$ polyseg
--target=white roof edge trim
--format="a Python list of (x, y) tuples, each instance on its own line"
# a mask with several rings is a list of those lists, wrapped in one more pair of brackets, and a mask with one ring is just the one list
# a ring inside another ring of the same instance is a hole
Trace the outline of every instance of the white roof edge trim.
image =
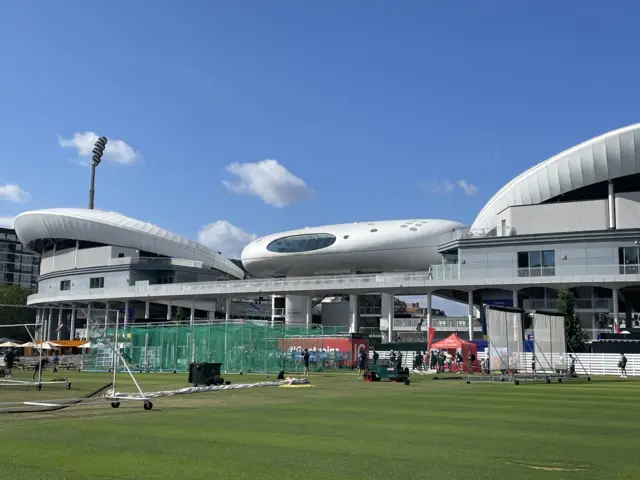
[(26, 245), (38, 239), (51, 238), (66, 238), (76, 240), (83, 240), (149, 251), (170, 257), (201, 261), (205, 265), (238, 278), (244, 278), (244, 272), (226, 257), (194, 241), (170, 232), (150, 223), (137, 220), (112, 211), (65, 208), (28, 211), (20, 214), (14, 219), (14, 227), (21, 242)]
[[(536, 177), (534, 176), (551, 165), (587, 147), (612, 137), (618, 137), (626, 133), (640, 130), (640, 123), (637, 123), (607, 132), (587, 140), (569, 148), (555, 155), (528, 169), (510, 181), (491, 197), (480, 211), (473, 223), (470, 229), (489, 228), (486, 224), (488, 217), (495, 215), (509, 207), (525, 205), (523, 202), (505, 200), (506, 196), (519, 186), (525, 184)], [(593, 182), (584, 183), (571, 189), (572, 190), (593, 184)], [(543, 199), (540, 203), (556, 195), (548, 196), (540, 194)], [(500, 211), (492, 211), (497, 205)]]

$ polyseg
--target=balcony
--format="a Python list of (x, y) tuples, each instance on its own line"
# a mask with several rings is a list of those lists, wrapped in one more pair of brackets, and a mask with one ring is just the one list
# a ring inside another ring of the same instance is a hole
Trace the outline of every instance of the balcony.
[[(575, 299), (575, 310), (592, 310), (610, 312), (611, 310), (611, 299), (595, 298), (597, 299)], [(526, 310), (555, 310), (557, 307), (557, 299), (553, 298), (548, 298), (546, 299), (526, 299), (523, 301), (522, 308)]]
[[(430, 325), (440, 331), (468, 331), (468, 317), (432, 317)], [(394, 318), (393, 326), (395, 330), (401, 331), (404, 330), (416, 330), (421, 320), (422, 320), (421, 331), (427, 331), (427, 325), (426, 318)], [(481, 323), (479, 319), (473, 318), (473, 325), (474, 331), (481, 331), (482, 327)]]

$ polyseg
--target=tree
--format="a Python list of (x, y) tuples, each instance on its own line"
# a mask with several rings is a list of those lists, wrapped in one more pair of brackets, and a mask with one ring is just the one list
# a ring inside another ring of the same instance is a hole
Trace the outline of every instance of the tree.
[(558, 290), (557, 303), (557, 311), (565, 317), (565, 331), (567, 346), (575, 352), (583, 352), (585, 347), (585, 343), (588, 337), (583, 329), (575, 312), (575, 295), (570, 290), (564, 289)]
[[(0, 325), (34, 324), (36, 319), (36, 311), (32, 308), (26, 307), (27, 302), (27, 298), (31, 293), (31, 291), (19, 285), (5, 284), (0, 285)], [(29, 336), (24, 327), (15, 327), (11, 328), (0, 328), (0, 337), (7, 337), (16, 340), (29, 340)]]

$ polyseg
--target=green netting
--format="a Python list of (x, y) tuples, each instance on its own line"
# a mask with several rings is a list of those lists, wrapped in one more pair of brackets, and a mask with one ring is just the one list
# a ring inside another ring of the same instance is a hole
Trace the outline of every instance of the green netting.
[[(331, 348), (327, 343), (330, 338), (343, 337), (348, 338), (348, 327), (329, 327), (308, 329), (305, 325), (275, 325), (249, 323), (217, 323), (189, 325), (185, 324), (137, 325), (118, 328), (118, 348), (133, 370), (161, 372), (186, 371), (191, 362), (222, 362), (224, 372), (273, 373), (283, 370), (291, 372), (302, 370), (301, 351), (306, 348), (311, 352), (310, 369), (317, 371), (350, 369), (353, 361), (350, 349)], [(114, 328), (91, 331), (91, 348), (86, 350), (84, 364), (86, 369), (92, 371), (112, 370), (113, 363)]]

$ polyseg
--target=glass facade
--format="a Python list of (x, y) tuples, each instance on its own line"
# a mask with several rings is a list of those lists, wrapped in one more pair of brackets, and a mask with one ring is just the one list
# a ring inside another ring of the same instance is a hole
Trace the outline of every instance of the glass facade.
[(299, 235), (286, 237), (278, 239), (272, 242), (267, 246), (267, 250), (277, 253), (298, 253), (312, 251), (327, 248), (336, 242), (336, 236), (329, 234), (310, 234), (306, 235)]
[(542, 251), (518, 252), (518, 276), (522, 277), (547, 276), (551, 276), (555, 275), (555, 250), (546, 250)]
[(635, 246), (633, 247), (619, 247), (619, 254), (620, 274), (637, 274), (640, 270), (640, 248)]
[(15, 284), (20, 285), (35, 292), (37, 289), (37, 280), (39, 273), (39, 268), (40, 262), (39, 257), (24, 250), (22, 245), (19, 241), (14, 230), (4, 228), (0, 228), (0, 284)]

